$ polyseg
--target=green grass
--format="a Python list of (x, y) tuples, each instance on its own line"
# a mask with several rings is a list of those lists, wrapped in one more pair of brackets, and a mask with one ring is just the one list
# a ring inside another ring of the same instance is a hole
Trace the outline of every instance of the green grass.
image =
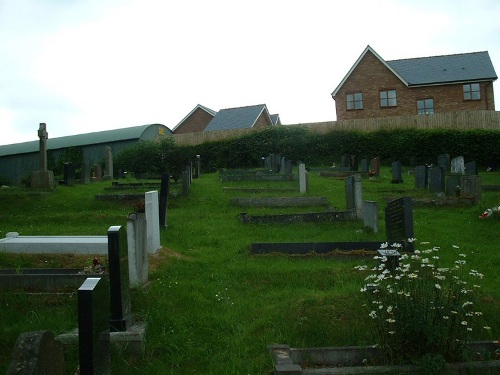
[[(133, 291), (132, 302), (137, 318), (147, 321), (146, 356), (140, 361), (113, 354), (113, 373), (142, 374), (263, 374), (272, 372), (272, 362), (266, 346), (277, 343), (298, 347), (374, 344), (369, 328), (369, 320), (360, 289), (364, 277), (352, 268), (358, 264), (375, 264), (372, 258), (271, 256), (252, 256), (248, 250), (251, 242), (385, 241), (383, 212), (387, 199), (404, 195), (423, 197), (432, 195), (414, 188), (414, 177), (405, 175), (403, 184), (390, 184), (390, 170), (384, 167), (378, 182), (363, 180), (363, 198), (379, 202), (380, 231), (375, 234), (364, 228), (362, 222), (276, 225), (243, 225), (238, 220), (239, 213), (282, 213), (299, 211), (295, 209), (258, 209), (233, 207), (229, 198), (241, 196), (300, 195), (296, 193), (247, 193), (224, 191), (222, 187), (291, 187), (291, 182), (220, 182), (218, 173), (203, 175), (192, 183), (190, 196), (169, 199), (168, 228), (161, 233), (162, 252), (150, 258), (150, 283), (145, 289)], [(478, 220), (479, 215), (487, 208), (500, 204), (500, 192), (485, 192), (479, 205), (459, 207), (414, 207), (414, 228), (417, 239), (441, 246), (444, 260), (454, 261), (458, 252), (469, 252), (468, 263), (485, 275), (481, 296), (484, 323), (492, 327), (490, 338), (477, 330), (477, 339), (499, 339), (500, 327), (497, 317), (500, 310), (499, 275), (500, 219)], [(24, 189), (5, 189), (0, 191), (0, 237), (13, 230), (25, 235), (105, 235), (110, 225), (125, 225), (128, 212), (132, 211), (130, 204), (98, 201), (93, 196), (103, 193), (110, 182), (101, 182), (83, 186), (59, 186), (54, 193), (27, 196)], [(25, 331), (49, 329), (58, 334), (77, 326), (75, 296), (32, 296), (2, 294), (0, 298), (0, 373), (5, 373), (11, 350), (18, 335)], [(321, 178), (315, 173), (309, 173), (309, 196), (326, 196), (333, 207), (346, 209), (343, 179)], [(68, 266), (86, 261), (85, 257), (20, 256), (0, 254), (0, 268), (54, 265)], [(500, 183), (499, 173), (483, 173), (483, 183)], [(311, 207), (315, 211), (323, 211), (324, 207)]]

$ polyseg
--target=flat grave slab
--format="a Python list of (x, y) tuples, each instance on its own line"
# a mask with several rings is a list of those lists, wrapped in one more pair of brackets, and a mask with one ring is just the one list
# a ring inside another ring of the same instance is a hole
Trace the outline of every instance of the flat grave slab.
[(108, 251), (108, 240), (107, 236), (22, 236), (7, 233), (7, 237), (0, 239), (0, 252), (13, 253), (20, 253), (41, 254), (45, 253), (58, 254), (72, 253), (73, 254), (92, 254), (107, 255)]

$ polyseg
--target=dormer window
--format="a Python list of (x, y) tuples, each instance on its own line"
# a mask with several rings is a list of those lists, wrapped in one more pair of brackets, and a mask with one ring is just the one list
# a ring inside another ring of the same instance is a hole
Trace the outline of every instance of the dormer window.
[(363, 100), (362, 94), (361, 92), (357, 92), (355, 93), (347, 94), (346, 97), (347, 106), (347, 110), (356, 110), (363, 109), (363, 104), (362, 100)]
[(463, 90), (464, 100), (468, 101), (469, 100), (480, 100), (480, 85), (479, 83), (476, 83), (472, 84), (464, 84), (463, 86)]

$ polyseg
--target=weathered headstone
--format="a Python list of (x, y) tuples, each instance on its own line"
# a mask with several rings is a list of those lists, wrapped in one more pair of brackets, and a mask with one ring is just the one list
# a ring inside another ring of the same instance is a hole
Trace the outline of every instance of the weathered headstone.
[(83, 184), (89, 184), (91, 180), (90, 177), (90, 168), (88, 164), (86, 163), (82, 163), (81, 167), (80, 182)]
[(456, 197), (461, 195), (460, 189), (460, 177), (462, 176), (456, 175), (448, 175), (446, 179), (445, 188), (445, 193), (447, 196), (451, 196)]
[(363, 218), (364, 204), (362, 196), (362, 179), (360, 174), (356, 174), (345, 178), (345, 186), (346, 202), (346, 206), (348, 210), (354, 209), (356, 211), (356, 215), (357, 219)]
[(427, 189), (428, 181), (428, 167), (425, 165), (415, 166), (415, 184), (416, 188)]
[(111, 226), (108, 230), (108, 255), (109, 269), (110, 291), (110, 309), (111, 313), (109, 322), (111, 331), (126, 331), (133, 323), (133, 316), (131, 310), (131, 304), (129, 286), (128, 253), (127, 236), (125, 228), (121, 226)]
[(467, 175), (478, 175), (478, 166), (476, 161), (471, 161), (464, 164), (464, 173)]
[(65, 375), (65, 363), (63, 349), (62, 345), (56, 341), (52, 331), (41, 331), (25, 332), (18, 336), (12, 352), (10, 364), (5, 375)]
[(362, 159), (360, 163), (361, 166), (360, 167), (361, 170), (359, 171), (362, 173), (368, 173), (369, 171), (369, 166), (368, 159)]
[(278, 153), (277, 153), (273, 155), (273, 168), (272, 168), (275, 173), (279, 173), (280, 171), (281, 155)]
[(129, 214), (127, 221), (127, 233), (128, 255), (129, 284), (134, 287), (144, 285), (148, 280), (148, 267), (147, 244), (147, 225), (145, 213), (135, 213), (133, 214)]
[(167, 217), (168, 197), (170, 186), (170, 173), (168, 172), (163, 174), (162, 173), (161, 182), (160, 192), (159, 209), (159, 223), (162, 228), (167, 228)]
[(158, 191), (150, 191), (145, 193), (145, 210), (147, 226), (147, 253), (152, 254), (156, 253), (160, 247), (160, 239), (159, 210), (159, 206)]
[(407, 242), (409, 238), (414, 238), (413, 225), (413, 211), (410, 197), (403, 197), (389, 202), (385, 209), (386, 238), (388, 242), (405, 242), (408, 250), (413, 251), (413, 242)]
[(475, 203), (480, 202), (481, 198), (481, 176), (471, 175), (469, 176), (460, 176), (461, 197), (468, 198), (473, 198)]
[(429, 183), (429, 191), (431, 192), (440, 193), (445, 191), (445, 173), (443, 169), (439, 167), (432, 167), (428, 169)]
[(378, 203), (374, 201), (364, 201), (364, 226), (373, 230), (373, 232), (377, 233), (379, 228), (378, 223)]
[(182, 172), (182, 194), (184, 195), (188, 195), (189, 193), (190, 182), (190, 178), (189, 176), (190, 174), (189, 169), (187, 169)]
[(444, 171), (450, 171), (451, 165), (450, 159), (450, 155), (448, 154), (439, 154), (437, 158), (437, 166), (443, 168)]
[(75, 168), (72, 162), (65, 162), (63, 168), (63, 174), (64, 184), (71, 186), (74, 185), (75, 181)]
[(354, 209), (355, 207), (355, 202), (354, 181), (354, 176), (352, 175), (344, 179), (345, 185), (346, 206), (347, 210)]
[(102, 178), (102, 168), (100, 164), (95, 164), (94, 166), (93, 179), (97, 181), (100, 181)]
[(103, 179), (112, 179), (114, 175), (113, 166), (113, 156), (111, 147), (107, 146), (106, 145), (105, 152), (105, 167)]
[(341, 156), (341, 168), (345, 169), (346, 170), (351, 170), (351, 159), (350, 155), (346, 154), (345, 154)]
[(392, 178), (391, 183), (401, 183), (403, 182), (402, 175), (402, 169), (401, 162), (399, 161), (394, 161), (396, 162), (392, 162), (391, 168), (392, 172)]
[(78, 290), (78, 331), (79, 353), (79, 370), (81, 375), (106, 375), (110, 374), (110, 326), (109, 322), (110, 300), (110, 289), (106, 278), (87, 278)]
[(464, 160), (463, 156), (459, 156), (454, 158), (451, 160), (451, 173), (464, 175), (465, 169)]
[(299, 190), (302, 194), (307, 192), (308, 190), (308, 173), (306, 169), (305, 168), (305, 164), (301, 163), (298, 167), (299, 173)]
[(370, 172), (378, 176), (380, 175), (380, 157), (378, 156), (370, 160)]
[(358, 156), (356, 155), (352, 155), (350, 156), (351, 160), (351, 170), (354, 171), (358, 171)]
[(292, 173), (292, 171), (293, 161), (289, 159), (288, 158), (285, 162), (285, 167), (284, 174), (287, 175), (291, 175)]
[(53, 171), (48, 170), (47, 151), (47, 144), (48, 134), (46, 130), (46, 123), (40, 123), (38, 132), (39, 142), (39, 156), (40, 168), (38, 171), (34, 171), (31, 176), (31, 186), (37, 188), (46, 188), (50, 189), (54, 188), (54, 176)]

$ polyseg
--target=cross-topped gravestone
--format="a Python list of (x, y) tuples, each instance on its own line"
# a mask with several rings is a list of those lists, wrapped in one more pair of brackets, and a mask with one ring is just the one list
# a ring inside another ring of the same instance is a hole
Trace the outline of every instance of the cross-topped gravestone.
[(44, 123), (40, 123), (38, 132), (39, 142), (39, 151), (40, 171), (47, 171), (48, 169), (47, 158), (47, 144), (48, 134), (46, 128), (46, 124)]
[(32, 173), (31, 180), (31, 186), (37, 188), (47, 188), (51, 189), (54, 188), (54, 177), (53, 172), (48, 170), (47, 153), (47, 143), (48, 135), (45, 123), (40, 123), (38, 132), (39, 142), (39, 170)]

